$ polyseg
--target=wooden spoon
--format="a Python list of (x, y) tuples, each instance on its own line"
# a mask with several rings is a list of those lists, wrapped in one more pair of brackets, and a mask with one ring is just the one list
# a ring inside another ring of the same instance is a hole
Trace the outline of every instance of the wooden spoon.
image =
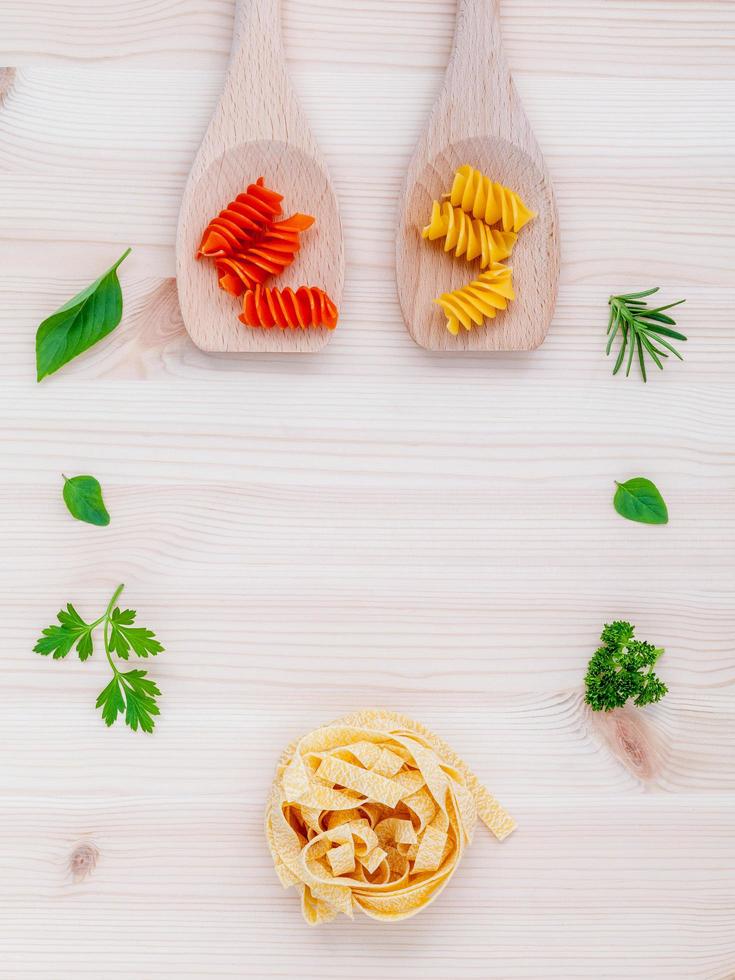
[(332, 334), (326, 327), (307, 330), (255, 329), (243, 325), (238, 319), (241, 303), (219, 288), (213, 262), (205, 260), (196, 261), (195, 254), (207, 222), (248, 186), (263, 175), (266, 185), (284, 196), (283, 215), (305, 212), (317, 218), (314, 226), (302, 234), (301, 249), (290, 268), (265, 284), (278, 287), (308, 285), (323, 287), (339, 307), (344, 277), (344, 247), (336, 198), (325, 166), (289, 80), (281, 34), (280, 0), (237, 0), (232, 55), (222, 95), (197, 154), (184, 192), (177, 233), (177, 280), (182, 315), (188, 332), (198, 346), (208, 352), (312, 352), (324, 347)]
[[(540, 151), (527, 120), (502, 53), (499, 19), (499, 0), (459, 0), (454, 47), (442, 91), (409, 166), (397, 237), (397, 286), (406, 326), (415, 342), (429, 350), (531, 350), (544, 341), (555, 307), (560, 261), (556, 207), (551, 183)], [(440, 293), (461, 287), (479, 275), (479, 261), (469, 262), (443, 251), (443, 241), (430, 242), (421, 238), (421, 231), (430, 219), (432, 202), (450, 190), (455, 170), (467, 163), (515, 191), (539, 215), (522, 229), (512, 254), (506, 261), (513, 269), (516, 298), (504, 312), (469, 333), (462, 328), (456, 337), (447, 331), (444, 313), (432, 302)]]

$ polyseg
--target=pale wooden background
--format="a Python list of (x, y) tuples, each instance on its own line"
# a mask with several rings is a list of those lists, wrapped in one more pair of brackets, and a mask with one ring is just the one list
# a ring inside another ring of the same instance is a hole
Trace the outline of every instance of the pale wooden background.
[[(415, 348), (400, 322), (393, 276), (395, 213), (403, 172), (440, 82), (450, 45), (454, 0), (285, 0), (286, 43), (297, 87), (335, 179), (346, 232), (348, 272), (342, 324), (327, 350), (312, 358), (205, 356), (182, 333), (171, 275), (178, 200), (223, 77), (233, 13), (231, 0), (4, 0), (0, 6), (0, 64), (11, 65), (0, 115), (0, 336), (2, 603), (0, 730), (0, 972), (4, 978), (322, 977), (453, 978), (730, 978), (735, 976), (735, 661), (733, 657), (735, 182), (735, 3), (691, 0), (503, 0), (503, 31), (518, 87), (550, 166), (558, 195), (564, 261), (558, 312), (544, 348), (529, 355), (442, 357)], [(392, 929), (363, 919), (311, 930), (300, 919), (296, 897), (277, 883), (261, 833), (262, 807), (277, 753), (294, 736), (345, 711), (372, 704), (408, 712), (448, 738), (517, 817), (521, 829), (502, 846), (480, 832), (450, 888), (425, 914)], [(92, 706), (108, 675), (104, 661), (52, 663), (30, 653), (37, 632), (67, 599), (94, 615), (118, 582), (168, 649), (150, 668), (166, 693), (154, 737), (103, 727)], [(672, 692), (658, 707), (605, 722), (583, 710), (580, 681), (602, 623), (618, 615), (668, 650), (661, 670)], [(612, 376), (603, 352), (607, 293), (655, 284), (689, 301), (680, 313), (687, 357), (644, 385)], [(136, 249), (121, 270), (128, 314), (116, 335), (42, 386), (34, 384), (33, 333), (38, 322), (129, 246)], [(667, 529), (623, 523), (611, 510), (612, 481), (640, 474), (660, 483), (673, 516)], [(94, 472), (103, 481), (114, 520), (106, 531), (72, 522), (60, 501), (60, 473)], [(87, 848), (98, 851), (95, 869), (73, 876)]]

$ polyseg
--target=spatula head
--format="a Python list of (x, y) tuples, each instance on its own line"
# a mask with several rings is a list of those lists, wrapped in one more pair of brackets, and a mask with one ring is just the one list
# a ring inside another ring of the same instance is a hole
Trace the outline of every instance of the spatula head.
[[(554, 312), (558, 283), (560, 258), (555, 201), (548, 175), (523, 150), (503, 139), (478, 137), (454, 143), (419, 170), (417, 177), (408, 187), (399, 223), (397, 243), (397, 281), (399, 297), (405, 321), (412, 338), (422, 347), (438, 351), (482, 351), (533, 350), (543, 342)], [(516, 299), (493, 319), (469, 332), (462, 329), (456, 337), (446, 329), (446, 318), (441, 309), (432, 301), (442, 293), (465, 285), (481, 273), (479, 259), (471, 262), (444, 250), (444, 240), (431, 242), (422, 238), (422, 228), (429, 223), (433, 203), (450, 190), (456, 170), (464, 164), (469, 164), (518, 194), (538, 216), (521, 230), (511, 256), (503, 262), (512, 268)]]
[(196, 261), (196, 254), (205, 226), (231, 201), (262, 176), (266, 185), (283, 196), (283, 218), (297, 212), (313, 215), (316, 223), (301, 235), (301, 248), (292, 264), (280, 275), (267, 281), (264, 285), (295, 288), (301, 285), (319, 286), (325, 290), (339, 307), (343, 287), (344, 267), (342, 236), (336, 199), (328, 175), (319, 162), (296, 147), (277, 141), (254, 141), (232, 147), (207, 167), (199, 176), (192, 174), (184, 195), (177, 234), (177, 280), (181, 311), (187, 331), (198, 346), (207, 352), (312, 352), (320, 349), (329, 341), (331, 333), (327, 328), (293, 330), (249, 328), (237, 320), (242, 306), (239, 300), (220, 289), (214, 263), (208, 260)]

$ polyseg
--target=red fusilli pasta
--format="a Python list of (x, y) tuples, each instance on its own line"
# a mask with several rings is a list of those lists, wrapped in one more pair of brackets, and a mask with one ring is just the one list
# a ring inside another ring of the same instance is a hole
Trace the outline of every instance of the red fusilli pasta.
[(249, 327), (271, 328), (275, 326), (285, 329), (305, 329), (322, 326), (333, 329), (337, 326), (338, 312), (336, 306), (325, 292), (317, 287), (301, 286), (295, 292), (290, 287), (283, 290), (258, 285), (254, 288), (245, 292), (243, 298), (243, 307), (239, 319)]
[(252, 289), (258, 284), (262, 284), (269, 276), (278, 275), (292, 262), (300, 247), (299, 237), (301, 232), (309, 228), (314, 222), (313, 217), (297, 213), (289, 218), (271, 225), (258, 237), (253, 239), (252, 244), (246, 246), (231, 256), (216, 259), (216, 265), (220, 287), (235, 296), (239, 296), (248, 289)]
[(286, 219), (276, 220), (282, 213), (282, 196), (266, 187), (262, 176), (214, 218), (205, 229), (196, 258), (208, 258), (214, 262), (220, 287), (235, 297), (243, 296), (240, 320), (249, 327), (293, 329), (304, 329), (323, 326), (333, 330), (339, 317), (336, 306), (321, 288), (301, 285), (295, 292), (291, 289), (266, 288), (262, 285), (269, 277), (280, 275), (293, 261), (300, 248), (300, 234), (314, 224), (314, 217), (297, 213)]
[(209, 223), (204, 232), (196, 258), (206, 257), (213, 258), (229, 257), (256, 241), (282, 212), (281, 204), (282, 196), (264, 186), (264, 178), (260, 177), (256, 183), (249, 185), (245, 193), (239, 195)]

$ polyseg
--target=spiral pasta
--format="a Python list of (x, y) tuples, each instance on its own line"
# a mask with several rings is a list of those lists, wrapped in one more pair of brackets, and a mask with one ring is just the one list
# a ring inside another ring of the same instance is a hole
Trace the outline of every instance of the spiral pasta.
[(482, 220), (492, 226), (500, 222), (504, 231), (518, 233), (537, 213), (529, 209), (515, 192), (493, 181), (478, 170), (467, 164), (457, 170), (450, 193), (444, 196), (449, 198), (452, 207), (460, 207), (464, 212)]
[(505, 310), (509, 300), (515, 299), (512, 281), (512, 272), (510, 268), (500, 263), (496, 263), (469, 284), (451, 292), (444, 293), (433, 301), (441, 307), (447, 318), (447, 330), (454, 335), (458, 335), (460, 326), (468, 331), (483, 324), (484, 320), (494, 318), (498, 310)]
[(266, 814), (266, 834), (276, 871), (284, 887), (296, 886), (300, 893), (303, 915), (311, 925), (330, 920), (341, 912), (352, 918), (355, 908), (376, 919), (394, 921), (413, 916), (438, 896), (455, 871), (475, 829), (478, 817), (500, 841), (513, 831), (515, 823), (457, 755), (442, 740), (413, 720), (390, 712), (368, 711), (352, 715), (312, 732), (287, 749), (279, 762)]
[(482, 269), (509, 256), (517, 239), (517, 234), (511, 231), (492, 229), (480, 218), (473, 218), (458, 207), (453, 207), (450, 202), (433, 201), (430, 223), (422, 231), (422, 237), (431, 241), (444, 238), (444, 252), (454, 251), (457, 257), (463, 257), (469, 262), (480, 256)]
[(216, 265), (220, 287), (235, 296), (240, 296), (245, 291), (264, 281), (270, 276), (278, 275), (292, 262), (300, 247), (299, 235), (314, 223), (314, 217), (301, 214), (296, 214), (287, 219), (273, 224), (249, 245), (243, 248), (230, 257), (222, 257), (216, 260)]
[(196, 258), (206, 257), (215, 258), (231, 256), (255, 240), (282, 212), (281, 206), (282, 196), (264, 186), (264, 178), (260, 177), (255, 184), (249, 185), (245, 193), (239, 195), (208, 224), (203, 234)]
[(250, 327), (271, 328), (275, 326), (285, 329), (304, 329), (323, 326), (331, 330), (336, 327), (338, 320), (338, 310), (325, 291), (317, 287), (309, 286), (301, 286), (295, 291), (289, 287), (283, 290), (256, 285), (255, 289), (249, 289), (244, 293), (242, 311), (239, 317), (242, 323)]
[(334, 330), (338, 320), (337, 308), (328, 295), (319, 287), (301, 286), (295, 291), (264, 288), (263, 283), (270, 277), (280, 275), (293, 261), (300, 248), (300, 234), (315, 224), (312, 216), (298, 213), (280, 221), (282, 196), (265, 186), (264, 178), (260, 177), (213, 219), (205, 230), (196, 256), (214, 261), (220, 288), (236, 297), (243, 296), (240, 320), (249, 327), (305, 329), (323, 326)]

